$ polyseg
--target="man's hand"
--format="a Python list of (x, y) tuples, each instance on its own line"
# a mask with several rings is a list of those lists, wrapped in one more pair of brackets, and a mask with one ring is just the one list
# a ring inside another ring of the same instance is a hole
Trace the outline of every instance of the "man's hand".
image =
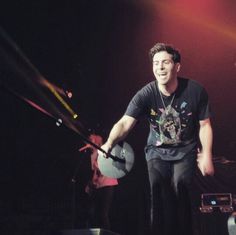
[(108, 156), (110, 153), (112, 149), (111, 143), (110, 145), (107, 141), (106, 143), (101, 146), (101, 150), (102, 148), (106, 153), (103, 152), (99, 150), (98, 154), (99, 152), (99, 155), (101, 155), (106, 158), (110, 157)]
[(201, 172), (203, 176), (207, 176), (208, 175), (213, 176), (214, 174), (214, 166), (212, 160), (212, 156), (208, 155), (210, 154), (205, 154), (201, 152), (199, 152), (197, 156), (197, 159), (198, 167)]

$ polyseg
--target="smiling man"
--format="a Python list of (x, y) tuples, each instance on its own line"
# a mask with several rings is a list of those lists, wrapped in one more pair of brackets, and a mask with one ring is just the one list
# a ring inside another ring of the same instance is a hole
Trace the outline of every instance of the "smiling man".
[[(191, 207), (189, 195), (189, 187), (196, 169), (197, 163), (202, 175), (214, 175), (214, 170), (212, 159), (212, 148), (213, 136), (210, 118), (210, 111), (208, 97), (207, 93), (203, 87), (195, 81), (177, 76), (180, 69), (181, 57), (179, 51), (170, 45), (162, 43), (157, 43), (149, 52), (152, 64), (155, 80), (149, 83), (136, 93), (130, 102), (124, 115), (113, 127), (106, 142), (102, 147), (108, 154), (119, 141), (123, 140), (136, 124), (137, 120), (144, 116), (149, 122), (150, 126), (150, 130), (145, 151), (148, 169), (150, 185), (150, 234), (155, 235), (192, 235), (191, 211)], [(196, 151), (201, 148), (201, 152)]]

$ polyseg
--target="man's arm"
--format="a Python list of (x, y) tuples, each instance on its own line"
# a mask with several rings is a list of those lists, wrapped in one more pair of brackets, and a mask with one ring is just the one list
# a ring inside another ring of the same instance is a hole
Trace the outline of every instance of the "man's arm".
[(136, 119), (130, 116), (126, 115), (124, 115), (113, 127), (105, 144), (100, 147), (108, 153), (109, 153), (114, 146), (119, 142), (122, 140), (126, 139), (125, 138), (131, 130), (135, 125), (137, 121)]
[(208, 175), (214, 175), (214, 168), (212, 160), (212, 151), (213, 137), (213, 133), (210, 120), (208, 117), (208, 119), (202, 120), (198, 123), (200, 123), (199, 137), (202, 148), (200, 153), (198, 155), (198, 166), (203, 176)]

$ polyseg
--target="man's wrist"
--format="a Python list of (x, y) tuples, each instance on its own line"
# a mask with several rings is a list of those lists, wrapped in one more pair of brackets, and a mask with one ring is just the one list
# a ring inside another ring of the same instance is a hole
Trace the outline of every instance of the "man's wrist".
[(107, 141), (107, 145), (109, 148), (110, 149), (114, 148), (113, 147), (113, 141), (112, 141), (108, 139)]

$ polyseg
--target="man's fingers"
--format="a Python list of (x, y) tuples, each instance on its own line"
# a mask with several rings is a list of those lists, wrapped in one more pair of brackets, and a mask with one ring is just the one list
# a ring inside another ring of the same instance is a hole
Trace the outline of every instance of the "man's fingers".
[(103, 157), (106, 158), (108, 158), (108, 154), (107, 153), (103, 153)]
[(201, 166), (201, 163), (200, 165), (198, 160), (198, 167), (202, 175), (205, 176), (206, 174), (203, 166)]

